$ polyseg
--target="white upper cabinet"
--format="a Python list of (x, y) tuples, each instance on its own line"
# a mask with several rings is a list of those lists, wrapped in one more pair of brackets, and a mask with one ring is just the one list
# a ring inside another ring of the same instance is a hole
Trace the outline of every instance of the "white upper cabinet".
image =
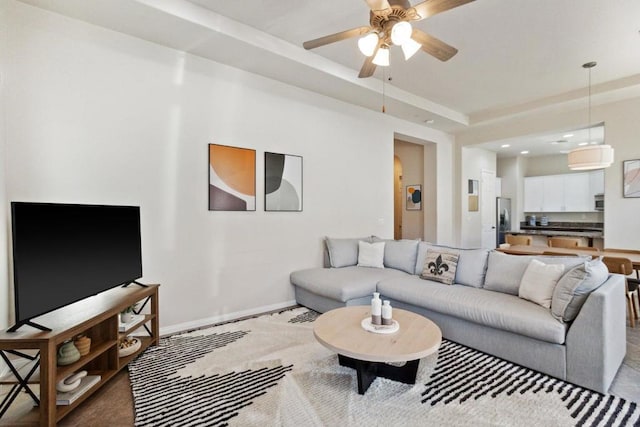
[(524, 177), (524, 211), (533, 213), (540, 212), (585, 212), (594, 211), (594, 195), (604, 193), (604, 173), (601, 169), (596, 171), (557, 175), (530, 177)]
[(543, 177), (528, 177), (524, 179), (524, 212), (543, 212), (543, 197), (544, 193), (543, 182)]
[(590, 173), (577, 173), (564, 175), (564, 203), (562, 211), (569, 212), (583, 212), (590, 211), (594, 209), (593, 197), (590, 190)]
[(543, 187), (544, 191), (543, 198), (543, 207), (542, 212), (559, 212), (564, 211), (565, 203), (564, 176), (562, 175), (543, 176)]

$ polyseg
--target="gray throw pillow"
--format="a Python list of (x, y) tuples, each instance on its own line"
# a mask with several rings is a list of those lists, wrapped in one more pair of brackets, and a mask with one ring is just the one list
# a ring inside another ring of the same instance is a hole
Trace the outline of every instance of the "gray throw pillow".
[(455, 283), (471, 287), (482, 288), (485, 280), (489, 250), (487, 249), (460, 249), (458, 263), (456, 272)]
[(410, 274), (414, 274), (415, 265), (419, 240), (386, 240), (384, 252), (384, 267), (397, 269), (406, 272)]
[(435, 281), (450, 285), (453, 283), (455, 277), (458, 260), (458, 254), (450, 252), (433, 250), (428, 250), (427, 253), (423, 270), (420, 277), (423, 279)]
[(586, 257), (538, 256), (534, 256), (512, 255), (493, 250), (489, 253), (487, 270), (484, 285), (484, 289), (505, 293), (518, 296), (519, 292), (520, 283), (525, 271), (532, 259), (536, 259), (546, 264), (563, 264), (565, 267), (565, 271), (585, 262)]
[(372, 242), (370, 237), (358, 238), (331, 238), (327, 237), (325, 240), (329, 257), (330, 266), (336, 268), (358, 265), (358, 241)]
[(555, 287), (551, 303), (552, 315), (557, 319), (564, 322), (568, 322), (573, 321), (578, 314), (582, 306), (590, 294), (607, 280), (609, 276), (608, 268), (599, 258), (591, 261), (587, 261), (573, 268), (569, 271), (560, 279)]

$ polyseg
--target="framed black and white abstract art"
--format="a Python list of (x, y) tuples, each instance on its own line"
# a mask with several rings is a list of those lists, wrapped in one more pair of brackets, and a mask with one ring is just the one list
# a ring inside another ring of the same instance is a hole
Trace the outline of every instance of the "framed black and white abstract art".
[(265, 211), (296, 212), (301, 212), (303, 208), (303, 157), (294, 155), (265, 152)]

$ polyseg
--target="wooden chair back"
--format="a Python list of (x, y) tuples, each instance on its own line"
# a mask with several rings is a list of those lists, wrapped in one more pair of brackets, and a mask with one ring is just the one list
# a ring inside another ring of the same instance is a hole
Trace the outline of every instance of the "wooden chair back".
[(507, 234), (505, 237), (505, 241), (511, 245), (522, 245), (531, 246), (532, 244), (532, 238), (531, 236), (523, 235), (517, 235)]
[(550, 247), (569, 248), (576, 248), (582, 243), (582, 239), (578, 238), (558, 237), (552, 237), (548, 239), (548, 244)]
[(610, 273), (615, 273), (625, 275), (625, 276), (629, 274), (633, 271), (633, 266), (631, 262), (628, 258), (618, 257), (612, 257), (606, 256), (602, 258), (603, 262), (607, 267)]

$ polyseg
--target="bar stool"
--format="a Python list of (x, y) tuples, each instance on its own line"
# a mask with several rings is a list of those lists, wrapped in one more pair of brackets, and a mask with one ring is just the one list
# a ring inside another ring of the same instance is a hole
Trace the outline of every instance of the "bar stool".
[(583, 239), (578, 238), (558, 237), (552, 237), (548, 239), (548, 244), (550, 247), (567, 248), (572, 248), (574, 249), (579, 246)]
[(635, 328), (635, 320), (638, 319), (638, 308), (636, 308), (636, 302), (640, 308), (640, 300), (638, 294), (638, 290), (640, 283), (639, 279), (626, 277), (633, 272), (633, 265), (629, 259), (620, 257), (611, 257), (605, 256), (602, 260), (607, 267), (610, 273), (614, 273), (621, 274), (625, 276), (627, 306), (629, 318), (630, 326)]
[(522, 245), (531, 246), (532, 242), (532, 238), (531, 236), (523, 235), (517, 235), (507, 234), (505, 237), (506, 244), (507, 243), (511, 245)]

